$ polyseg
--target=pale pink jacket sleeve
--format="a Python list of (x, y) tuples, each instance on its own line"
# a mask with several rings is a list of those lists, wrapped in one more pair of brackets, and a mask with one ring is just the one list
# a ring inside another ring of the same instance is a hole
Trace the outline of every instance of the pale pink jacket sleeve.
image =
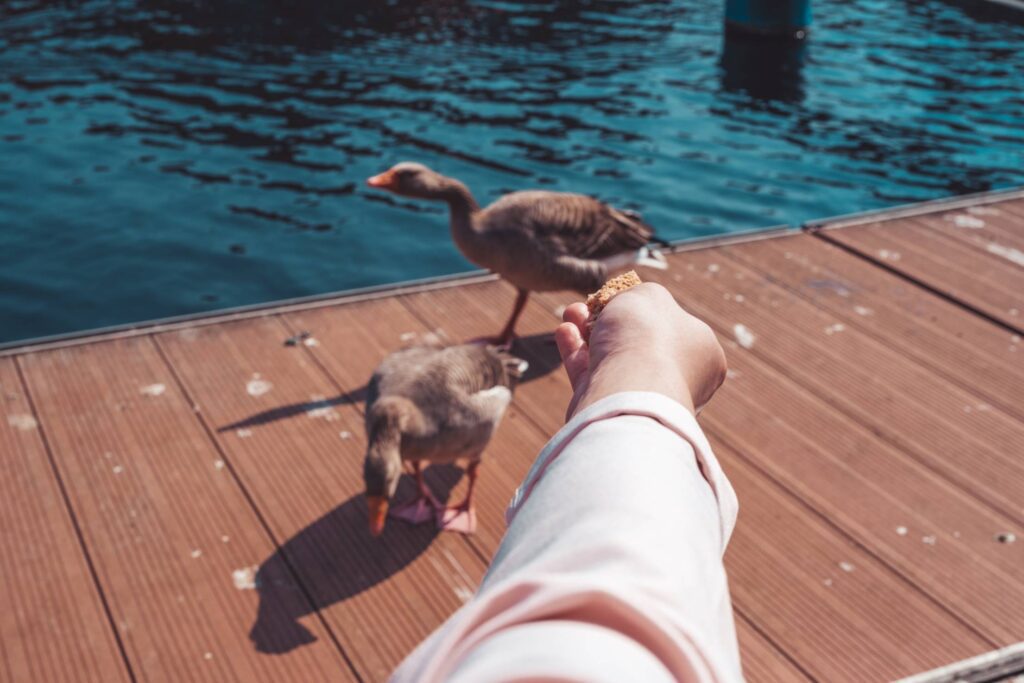
[(578, 414), (547, 443), (508, 507), (508, 531), (476, 595), (416, 649), (393, 674), (393, 682), (468, 681), (682, 681), (727, 683), (742, 679), (723, 556), (738, 510), (736, 496), (695, 419), (681, 404), (657, 393), (627, 392), (607, 397)]

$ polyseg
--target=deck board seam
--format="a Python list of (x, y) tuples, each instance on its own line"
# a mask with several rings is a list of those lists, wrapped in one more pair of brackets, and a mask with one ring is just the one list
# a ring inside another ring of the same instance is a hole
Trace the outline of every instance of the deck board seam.
[(70, 520), (82, 554), (117, 646), (130, 681), (136, 683), (138, 679), (134, 670), (125, 644), (117, 627), (112, 608), (105, 592), (102, 581), (91, 554), (72, 502), (51, 445), (45, 425), (37, 408), (31, 389), (17, 356), (12, 359), (30, 411), (37, 422), (37, 427), (51, 471), (58, 486), (64, 507)]
[[(866, 424), (858, 415), (840, 404), (832, 393), (824, 392), (811, 383), (788, 373), (786, 367), (777, 361), (756, 349), (749, 351), (749, 356), (787, 378), (821, 403), (856, 424), (871, 431), (875, 437), (897, 452), (903, 454), (918, 465), (940, 478), (961, 493), (1001, 517), (1011, 521), (1015, 524), (1024, 524), (1024, 519), (1019, 512), (1005, 508), (994, 502), (982, 497), (959, 479), (955, 479), (915, 453), (921, 448), (901, 446), (890, 437), (877, 431), (870, 424)], [(721, 338), (731, 338), (732, 331), (713, 321), (707, 323)], [(725, 256), (753, 274), (758, 273), (745, 263), (733, 257)], [(959, 426), (954, 426), (958, 431), (973, 439), (975, 435)], [(1005, 417), (1015, 422), (1021, 422), (1019, 417), (1007, 413)], [(945, 379), (924, 367), (924, 370), (943, 380)], [(815, 309), (821, 310), (816, 304)]]
[(786, 650), (747, 613), (736, 601), (733, 601), (733, 607), (735, 614), (751, 628), (777, 652), (781, 656), (809, 680), (817, 683), (818, 680), (797, 660), (797, 658)]
[[(193, 411), (193, 415), (206, 437), (225, 464), (225, 468), (230, 474), (236, 485), (286, 566), (307, 603), (355, 678), (360, 683), (364, 681), (353, 661), (330, 626), (296, 568), (274, 532), (268, 520), (240, 476), (228, 453), (223, 449), (206, 419), (201, 413)], [(156, 334), (146, 334), (170, 374), (189, 405), (197, 405), (188, 387), (165, 351)]]
[(841, 249), (846, 252), (937, 296), (942, 299), (1013, 334), (1024, 335), (1024, 327), (1019, 327), (1006, 322), (998, 317), (985, 312), (965, 301), (943, 290), (897, 268), (882, 262), (871, 255), (858, 248), (836, 239), (820, 228), (808, 229), (809, 234)]
[(744, 461), (762, 475), (768, 483), (808, 512), (812, 518), (819, 520), (841, 538), (845, 539), (877, 562), (883, 568), (905, 585), (944, 612), (967, 630), (994, 647), (999, 647), (1000, 643), (993, 637), (982, 631), (975, 625), (967, 621), (951, 607), (909, 577), (883, 557), (865, 542), (846, 530), (778, 478), (769, 470), (760, 465), (755, 458), (748, 457), (740, 446), (733, 441), (722, 431), (708, 427), (707, 431), (718, 439), (737, 457)]
[[(882, 336), (875, 331), (875, 326), (865, 324), (861, 318), (844, 313), (840, 314), (820, 304), (812, 297), (808, 296), (798, 288), (773, 278), (770, 273), (759, 271), (755, 263), (746, 257), (723, 252), (722, 257), (755, 272), (765, 278), (773, 285), (824, 313), (838, 317), (844, 321), (847, 326), (855, 329), (878, 343), (896, 351), (904, 358), (921, 369), (937, 376), (968, 393), (984, 399), (997, 407), (1009, 417), (1024, 422), (1024, 406), (1006, 404), (1003, 399), (986, 393), (979, 393), (978, 387), (969, 383), (962, 379), (947, 373), (939, 363), (931, 364), (894, 347)], [(995, 362), (1002, 362), (983, 352), (979, 352)]]

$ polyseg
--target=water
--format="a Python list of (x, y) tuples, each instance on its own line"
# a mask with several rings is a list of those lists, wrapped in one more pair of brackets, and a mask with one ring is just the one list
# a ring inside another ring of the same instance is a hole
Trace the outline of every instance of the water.
[(361, 181), (401, 159), (419, 160), (467, 182), (483, 204), (509, 190), (540, 186), (586, 192), (640, 211), (667, 239), (709, 235), (1024, 183), (1024, 17), (986, 17), (942, 0), (815, 0), (815, 32), (805, 49), (767, 53), (755, 46), (722, 43), (721, 0), (618, 2), (470, 2), (465, 0), (332, 2), (317, 0), (145, 0), (103, 1), (5, 0), (0, 5), (0, 340), (18, 339), (467, 270), (471, 267), (451, 245), (442, 206), (402, 200), (371, 191)]

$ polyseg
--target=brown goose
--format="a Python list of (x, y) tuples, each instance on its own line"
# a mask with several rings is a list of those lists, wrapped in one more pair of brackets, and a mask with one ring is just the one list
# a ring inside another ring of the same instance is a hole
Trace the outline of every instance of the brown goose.
[(515, 325), (526, 303), (530, 291), (574, 290), (585, 294), (599, 289), (612, 273), (638, 264), (661, 269), (667, 268), (663, 255), (647, 245), (656, 239), (651, 228), (636, 213), (617, 209), (586, 195), (546, 191), (524, 191), (507, 194), (482, 210), (466, 186), (459, 181), (442, 175), (419, 163), (403, 162), (367, 180), (371, 187), (388, 190), (403, 196), (444, 201), (449, 204), (451, 234), (456, 245), (468, 260), (500, 275), (518, 289), (517, 300), (508, 322), (495, 341), (506, 346), (513, 340)]
[[(365, 416), (368, 444), (364, 465), (364, 475), (371, 533), (378, 536), (383, 530), (391, 498), (394, 494), (405, 462), (410, 462), (417, 482), (418, 495), (415, 499), (392, 510), (391, 515), (417, 524), (434, 519), (440, 528), (468, 533), (474, 532), (476, 523), (472, 497), (481, 455), (510, 402), (513, 382), (526, 368), (525, 362), (481, 344), (465, 344), (456, 346), (417, 346), (392, 353), (381, 362), (369, 382)], [(422, 477), (422, 463), (449, 463), (459, 459), (470, 459), (467, 471), (469, 487), (465, 500), (458, 506), (444, 508), (432, 494)]]

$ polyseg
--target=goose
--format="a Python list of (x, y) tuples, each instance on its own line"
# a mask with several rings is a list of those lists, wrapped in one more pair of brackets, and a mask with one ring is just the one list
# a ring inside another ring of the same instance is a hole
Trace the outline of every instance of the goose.
[[(381, 535), (405, 463), (411, 464), (417, 485), (417, 493), (414, 499), (391, 510), (389, 515), (417, 524), (433, 520), (439, 528), (469, 534), (476, 530), (476, 517), (472, 501), (481, 456), (511, 401), (513, 384), (526, 368), (526, 363), (493, 347), (476, 343), (451, 346), (432, 344), (415, 346), (391, 353), (377, 367), (367, 386), (365, 417), (368, 444), (364, 462), (364, 477), (371, 535)], [(423, 479), (423, 463), (450, 463), (460, 459), (469, 459), (466, 473), (470, 484), (465, 499), (458, 506), (446, 507), (438, 502)]]
[(507, 194), (482, 210), (465, 184), (416, 162), (402, 162), (366, 181), (370, 187), (413, 198), (443, 201), (449, 205), (451, 235), (457, 247), (470, 262), (498, 274), (517, 288), (517, 297), (510, 317), (498, 336), (488, 341), (508, 348), (515, 337), (515, 327), (531, 291), (573, 290), (585, 294), (599, 289), (611, 274), (638, 265), (665, 270), (667, 264), (661, 252), (648, 246), (652, 242), (663, 243), (637, 213), (618, 209), (587, 195), (539, 190), (520, 191)]

